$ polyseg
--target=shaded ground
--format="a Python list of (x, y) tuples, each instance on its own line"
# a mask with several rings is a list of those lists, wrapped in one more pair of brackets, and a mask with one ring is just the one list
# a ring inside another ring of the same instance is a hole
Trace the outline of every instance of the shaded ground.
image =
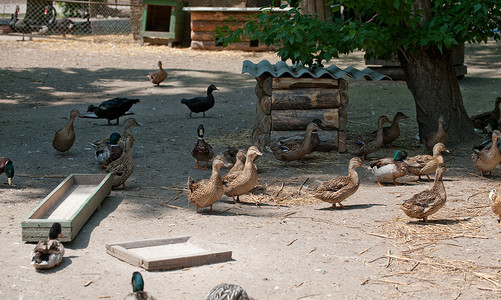
[[(187, 176), (206, 178), (210, 171), (195, 170), (190, 152), (196, 140), (196, 128), (201, 123), (205, 125), (207, 139), (217, 151), (224, 151), (229, 146), (248, 147), (256, 100), (254, 93), (255, 80), (249, 74), (241, 75), (242, 60), (276, 60), (275, 55), (232, 52), (200, 52), (106, 41), (40, 40), (26, 43), (4, 38), (0, 43), (3, 55), (0, 59), (0, 155), (10, 157), (16, 165), (15, 187), (7, 187), (4, 175), (0, 175), (0, 199), (3, 208), (0, 213), (0, 241), (4, 248), (0, 296), (4, 299), (43, 297), (69, 299), (121, 298), (130, 291), (130, 274), (138, 269), (106, 254), (105, 244), (159, 237), (194, 236), (225, 246), (233, 251), (233, 261), (224, 263), (167, 272), (143, 272), (148, 290), (160, 299), (203, 299), (211, 288), (221, 282), (240, 284), (257, 299), (417, 298), (490, 299), (500, 296), (501, 286), (499, 238), (501, 229), (490, 209), (487, 193), (498, 186), (501, 170), (496, 169), (490, 178), (479, 178), (471, 165), (469, 144), (453, 147), (445, 159), (448, 167), (445, 177), (449, 203), (426, 224), (409, 220), (396, 205), (432, 184), (412, 177), (401, 179), (402, 185), (380, 187), (366, 171), (359, 169), (363, 182), (358, 192), (346, 202), (347, 209), (335, 210), (310, 196), (311, 190), (322, 180), (346, 173), (350, 154), (314, 153), (303, 161), (284, 165), (268, 153), (258, 161), (259, 185), (252, 194), (241, 197), (247, 204), (236, 206), (227, 196), (215, 204), (213, 215), (204, 210), (198, 214), (182, 192)], [(136, 97), (142, 101), (134, 107), (135, 117), (144, 126), (133, 129), (137, 138), (133, 150), (136, 170), (127, 183), (128, 189), (113, 191), (72, 243), (68, 243), (63, 265), (48, 272), (35, 272), (29, 264), (29, 254), (34, 245), (21, 242), (21, 220), (70, 173), (99, 173), (89, 142), (121, 130), (121, 126), (108, 126), (105, 120), (77, 119), (75, 123), (77, 139), (69, 155), (57, 155), (51, 145), (54, 132), (65, 124), (72, 108), (85, 112), (87, 105), (119, 96)], [(402, 125), (403, 135), (394, 145), (414, 155), (424, 152), (415, 142), (416, 129), (414, 103), (404, 82), (350, 81), (349, 136), (356, 136), (373, 130), (379, 116), (386, 113), (391, 119), (398, 110), (412, 117)], [(501, 93), (500, 46), (491, 42), (487, 45), (466, 45), (468, 74), (460, 83), (466, 108), (470, 114), (492, 109), (494, 99)], [(203, 118), (188, 119), (188, 109), (179, 103), (181, 98), (202, 95), (210, 83), (217, 85), (216, 106)], [(144, 75), (154, 70), (158, 60), (162, 60), (170, 76), (161, 87), (153, 87)], [(342, 68), (351, 65), (364, 69), (360, 54), (333, 62)], [(383, 149), (373, 157), (391, 156), (395, 149)]]

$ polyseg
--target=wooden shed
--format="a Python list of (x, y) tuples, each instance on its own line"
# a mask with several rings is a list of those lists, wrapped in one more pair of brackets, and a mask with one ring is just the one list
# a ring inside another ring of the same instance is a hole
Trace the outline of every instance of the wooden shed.
[(374, 80), (380, 80), (388, 77), (368, 69), (362, 71), (349, 67), (343, 70), (335, 66), (312, 71), (301, 65), (289, 66), (283, 61), (273, 65), (266, 60), (256, 64), (246, 60), (243, 65), (243, 73), (248, 73), (254, 76), (257, 81), (255, 92), (258, 99), (256, 107), (256, 118), (252, 134), (252, 143), (262, 149), (283, 138), (289, 138), (295, 136), (302, 136), (307, 126), (314, 119), (320, 119), (326, 128), (318, 132), (321, 141), (320, 150), (325, 151), (335, 150), (339, 152), (346, 151), (346, 136), (345, 129), (348, 123), (347, 108), (349, 98), (347, 92), (349, 83), (341, 77), (347, 76), (359, 79), (368, 77)]

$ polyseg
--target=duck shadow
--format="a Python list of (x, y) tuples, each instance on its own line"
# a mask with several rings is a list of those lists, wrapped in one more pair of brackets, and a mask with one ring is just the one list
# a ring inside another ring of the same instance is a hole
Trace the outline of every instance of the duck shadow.
[(459, 224), (463, 222), (467, 222), (471, 220), (473, 218), (469, 217), (465, 217), (467, 218), (459, 219), (437, 219), (429, 220), (425, 222), (421, 220), (410, 221), (406, 223), (408, 224), (417, 225), (423, 226), (424, 225), (452, 225)]
[(322, 211), (338, 211), (351, 210), (362, 209), (366, 209), (370, 208), (374, 206), (388, 206), (385, 204), (356, 204), (352, 205), (344, 205), (344, 207), (331, 207), (333, 206), (321, 208), (315, 210)]

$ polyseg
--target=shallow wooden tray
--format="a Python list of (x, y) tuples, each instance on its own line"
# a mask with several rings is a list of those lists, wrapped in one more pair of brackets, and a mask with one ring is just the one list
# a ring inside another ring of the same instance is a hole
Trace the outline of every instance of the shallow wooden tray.
[(191, 237), (187, 236), (185, 237), (151, 239), (122, 243), (106, 245), (107, 253), (115, 257), (132, 265), (141, 267), (148, 271), (169, 270), (209, 264), (228, 261), (232, 259), (232, 251), (220, 247), (212, 243)]
[(21, 222), (22, 232), (22, 241), (37, 242), (47, 237), (50, 228), (54, 222), (59, 222), (62, 226), (62, 232), (63, 236), (59, 241), (66, 242), (73, 240), (80, 230), (111, 190), (111, 174), (71, 174), (65, 179)]

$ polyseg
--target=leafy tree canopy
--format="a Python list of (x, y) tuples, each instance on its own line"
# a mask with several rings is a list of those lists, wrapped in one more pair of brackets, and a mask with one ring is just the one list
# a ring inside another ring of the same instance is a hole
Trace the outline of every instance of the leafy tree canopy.
[[(232, 32), (228, 25), (218, 29), (217, 35), (223, 44), (240, 41), (245, 37), (279, 47), (278, 54), (283, 60), (289, 59), (294, 63), (300, 62), (309, 67), (321, 66), (324, 61), (328, 62), (331, 58), (357, 50), (366, 51), (367, 58), (374, 55), (384, 58), (389, 58), (397, 53), (422, 48), (435, 47), (441, 51), (452, 48), (464, 42), (487, 42), (488, 38), (500, 39), (501, 17), (501, 8), (498, 0), (467, 0), (461, 1), (433, 0), (341, 0), (339, 4), (330, 3), (334, 13), (328, 21), (322, 21), (312, 15), (301, 14), (301, 8), (293, 7), (284, 13), (271, 13), (271, 7), (263, 8), (257, 18), (247, 20), (245, 26)], [(354, 18), (342, 19), (339, 13), (340, 5), (353, 12)]]

